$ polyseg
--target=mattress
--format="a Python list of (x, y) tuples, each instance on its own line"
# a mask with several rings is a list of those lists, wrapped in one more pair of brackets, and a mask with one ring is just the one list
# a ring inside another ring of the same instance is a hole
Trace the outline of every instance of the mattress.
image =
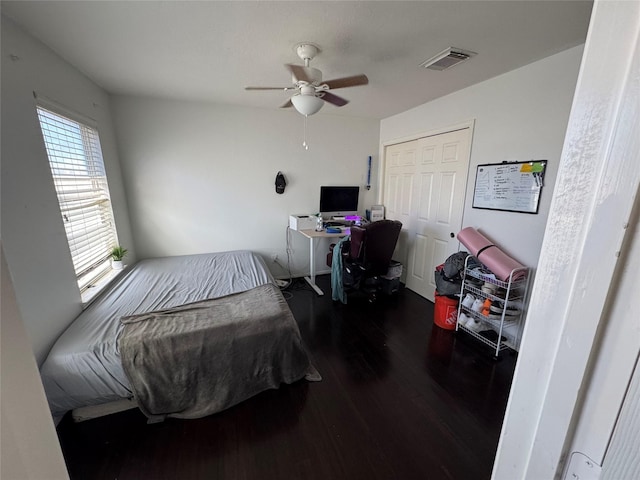
[(53, 416), (57, 417), (72, 409), (105, 403), (132, 396), (132, 391), (122, 366), (118, 349), (118, 338), (124, 328), (120, 321), (121, 317), (174, 307), (185, 304), (245, 291), (275, 281), (260, 256), (249, 251), (230, 252), (149, 259), (140, 261), (120, 277), (71, 323), (55, 343), (41, 369), (41, 377)]

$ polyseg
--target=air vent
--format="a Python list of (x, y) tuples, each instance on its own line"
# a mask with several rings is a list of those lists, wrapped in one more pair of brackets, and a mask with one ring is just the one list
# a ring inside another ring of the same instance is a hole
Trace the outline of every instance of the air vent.
[(466, 60), (475, 55), (477, 53), (452, 47), (450, 47), (419, 65), (422, 67), (434, 70), (445, 70)]

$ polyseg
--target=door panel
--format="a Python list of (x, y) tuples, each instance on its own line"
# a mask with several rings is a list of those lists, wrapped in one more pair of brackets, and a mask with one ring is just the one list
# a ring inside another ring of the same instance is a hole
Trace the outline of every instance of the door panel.
[(432, 202), (433, 174), (429, 173), (424, 173), (419, 176), (418, 194), (419, 198), (417, 216), (419, 220), (426, 221), (431, 220)]
[[(415, 240), (409, 233), (409, 227), (411, 223), (410, 212), (412, 203), (413, 179), (415, 172), (416, 153), (418, 146), (417, 140), (385, 147), (385, 158), (389, 158), (390, 162), (386, 162), (384, 180), (385, 184), (383, 202), (386, 210), (385, 214), (386, 218), (402, 221), (402, 228), (393, 258), (400, 261), (406, 265), (410, 260), (408, 256), (409, 246)], [(405, 203), (404, 216), (402, 206)], [(403, 178), (410, 181), (403, 182)], [(406, 266), (403, 275), (406, 275)], [(408, 179), (405, 174), (409, 175)]]
[(433, 242), (433, 253), (429, 260), (429, 264), (433, 266), (428, 277), (427, 290), (432, 295), (436, 288), (434, 275), (435, 267), (443, 262), (450, 254), (450, 238), (440, 239), (435, 238)]
[(424, 271), (425, 260), (428, 255), (429, 241), (428, 237), (421, 235), (416, 235), (415, 238), (413, 262), (411, 263), (410, 273), (415, 280), (422, 281), (425, 279), (427, 272)]
[(400, 165), (400, 150), (396, 150), (394, 151), (390, 151), (389, 156), (389, 166), (392, 167), (396, 167)]
[(438, 200), (438, 212), (436, 220), (438, 224), (446, 227), (451, 225), (452, 216), (454, 215), (453, 209), (455, 198), (455, 172), (446, 172), (441, 174), (440, 181), (440, 194)]
[(433, 164), (435, 160), (436, 149), (435, 146), (423, 146), (421, 153), (421, 164)]
[(417, 293), (433, 301), (435, 286), (433, 273), (436, 266), (458, 250), (459, 244), (454, 235), (461, 229), (470, 153), (470, 128), (459, 130), (386, 147), (385, 156), (391, 160), (386, 164), (384, 178), (387, 186), (384, 201), (389, 207), (387, 217), (403, 222), (402, 242), (397, 251), (398, 259), (406, 258), (406, 286)]
[(386, 187), (386, 191), (384, 196), (385, 200), (386, 215), (390, 217), (395, 217), (399, 215), (397, 206), (398, 204), (397, 198), (398, 196), (398, 175), (389, 175), (387, 178)]
[(411, 205), (413, 185), (413, 174), (404, 173), (402, 177), (400, 189), (400, 195), (401, 215), (408, 218), (411, 214)]
[(416, 161), (416, 148), (410, 147), (401, 152), (400, 157), (400, 164), (403, 166), (411, 166), (415, 165)]
[(449, 143), (444, 145), (443, 146), (443, 152), (442, 163), (449, 163), (458, 162), (459, 158), (458, 156), (459, 152), (459, 143)]

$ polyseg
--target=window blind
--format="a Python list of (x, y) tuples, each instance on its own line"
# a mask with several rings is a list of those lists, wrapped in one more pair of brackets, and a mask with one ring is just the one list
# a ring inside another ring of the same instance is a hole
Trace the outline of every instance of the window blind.
[(93, 128), (38, 106), (37, 111), (63, 220), (79, 288), (82, 293), (101, 277), (111, 270), (110, 259), (110, 251), (117, 243), (117, 239), (105, 170), (101, 150), (98, 132)]

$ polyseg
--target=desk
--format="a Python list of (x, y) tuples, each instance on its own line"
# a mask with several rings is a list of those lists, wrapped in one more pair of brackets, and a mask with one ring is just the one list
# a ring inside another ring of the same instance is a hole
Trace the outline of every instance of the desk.
[(343, 228), (342, 233), (328, 233), (325, 231), (316, 231), (312, 229), (306, 230), (298, 230), (298, 233), (309, 239), (310, 249), (310, 273), (308, 277), (304, 277), (305, 279), (318, 295), (322, 296), (325, 293), (315, 284), (315, 247), (316, 239), (323, 238), (337, 238), (346, 236), (350, 234), (350, 228)]

